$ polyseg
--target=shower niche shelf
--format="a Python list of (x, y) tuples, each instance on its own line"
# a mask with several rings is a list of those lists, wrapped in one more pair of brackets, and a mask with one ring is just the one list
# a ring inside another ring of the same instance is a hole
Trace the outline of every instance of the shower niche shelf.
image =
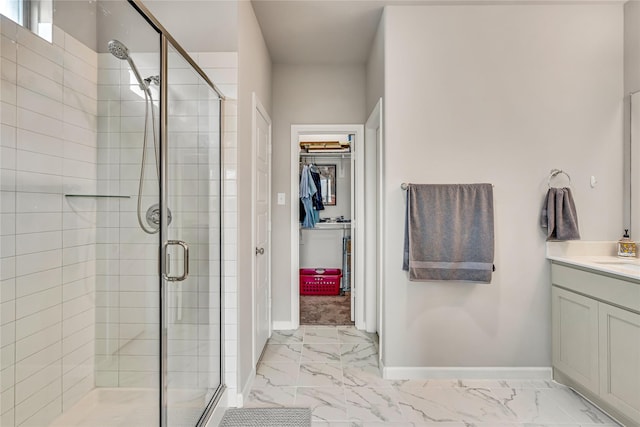
[(110, 195), (90, 194), (65, 194), (65, 197), (80, 198), (124, 198), (128, 199), (132, 196), (124, 195)]

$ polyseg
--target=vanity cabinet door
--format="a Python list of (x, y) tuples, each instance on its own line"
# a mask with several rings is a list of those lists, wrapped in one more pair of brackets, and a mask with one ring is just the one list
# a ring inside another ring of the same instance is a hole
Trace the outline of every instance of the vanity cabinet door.
[(600, 327), (600, 397), (607, 402), (632, 419), (640, 421), (640, 315), (603, 303), (599, 303)]
[(553, 341), (552, 350), (553, 367), (559, 370), (594, 393), (598, 393), (599, 389), (598, 340), (598, 302), (590, 298), (552, 286), (552, 337)]

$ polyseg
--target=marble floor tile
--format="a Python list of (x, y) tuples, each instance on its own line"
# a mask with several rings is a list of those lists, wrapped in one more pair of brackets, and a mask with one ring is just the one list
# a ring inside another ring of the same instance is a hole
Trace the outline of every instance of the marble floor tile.
[(406, 421), (397, 403), (397, 397), (396, 393), (393, 389), (387, 388), (353, 387), (346, 387), (346, 397), (347, 413), (351, 421), (362, 421), (399, 422)]
[(282, 405), (305, 406), (313, 408), (313, 427), (620, 427), (615, 422), (568, 388), (551, 380), (483, 380), (467, 379), (383, 380), (379, 372), (377, 335), (359, 331), (352, 326), (309, 326), (297, 330), (274, 335), (265, 354), (266, 358), (258, 368), (251, 399), (255, 405)]
[(301, 361), (303, 362), (341, 363), (341, 359), (340, 344), (304, 344), (302, 348), (302, 356)]
[(293, 386), (297, 386), (298, 375), (300, 366), (298, 363), (288, 362), (261, 362), (257, 369), (256, 376), (254, 380), (253, 387), (272, 387)]
[(365, 363), (370, 364), (373, 366), (378, 366), (378, 352), (377, 345), (373, 343), (346, 343), (340, 345), (340, 353), (342, 360), (344, 366), (356, 363)]
[(567, 424), (551, 423), (552, 424), (546, 423), (523, 423), (522, 426), (525, 427), (583, 427), (579, 424), (571, 423)]
[(543, 390), (540, 391), (541, 399), (549, 399), (557, 404), (576, 422), (583, 424), (616, 424), (613, 420), (597, 408), (567, 387), (563, 388), (558, 388)]
[(296, 406), (311, 408), (313, 421), (348, 421), (346, 408), (344, 388), (340, 387), (299, 387), (297, 391), (295, 402)]
[(415, 423), (405, 422), (382, 422), (360, 421), (351, 421), (348, 425), (351, 427), (415, 427)]
[(338, 334), (338, 330), (334, 328), (307, 328), (304, 332), (304, 343), (307, 344), (339, 344)]
[(343, 371), (344, 385), (351, 387), (392, 387), (393, 381), (385, 380), (381, 377), (379, 368), (368, 364), (362, 364), (344, 365), (343, 363)]
[(252, 408), (263, 407), (289, 407), (294, 406), (296, 394), (296, 387), (256, 387), (251, 390), (248, 398), (244, 405), (246, 407)]
[(340, 364), (318, 363), (301, 363), (297, 383), (298, 386), (328, 387), (343, 387), (343, 372)]
[(261, 360), (261, 362), (280, 362), (299, 363), (302, 349), (302, 344), (266, 344)]
[(508, 423), (517, 421), (515, 415), (507, 408), (487, 389), (465, 388), (427, 388), (398, 390), (398, 402), (408, 421), (415, 422), (461, 422), (474, 423), (479, 422)]
[(339, 326), (337, 330), (338, 334), (339, 341), (342, 343), (356, 343), (363, 342), (376, 343), (378, 342), (378, 338), (377, 334), (372, 334), (365, 331), (358, 330), (352, 326)]
[(430, 380), (389, 380), (392, 386), (398, 390), (407, 389), (413, 389), (424, 388), (428, 386)]
[(273, 331), (272, 335), (269, 339), (268, 344), (302, 344), (304, 335), (304, 330), (300, 329), (296, 330)]
[(566, 387), (552, 380), (523, 380), (510, 379), (499, 381), (499, 387), (510, 388), (517, 388), (521, 389), (526, 388), (545, 389), (554, 388), (564, 388)]
[(572, 423), (576, 421), (560, 407), (556, 401), (545, 396), (545, 393), (550, 389), (515, 389), (502, 388), (491, 390), (492, 394), (497, 397), (501, 404), (506, 408), (515, 416), (515, 420), (522, 423), (526, 422), (529, 423)]
[(316, 421), (312, 421), (312, 427), (356, 427), (353, 423), (349, 422), (334, 422)]

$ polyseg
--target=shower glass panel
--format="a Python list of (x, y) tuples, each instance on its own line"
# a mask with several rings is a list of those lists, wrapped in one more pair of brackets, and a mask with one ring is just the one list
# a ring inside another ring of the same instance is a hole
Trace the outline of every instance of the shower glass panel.
[[(1, 120), (0, 211), (0, 419), (1, 427), (197, 426), (221, 390), (220, 217), (220, 99), (178, 47), (171, 47), (163, 62), (162, 45), (171, 38), (144, 8), (123, 0), (55, 0), (52, 44), (0, 15)], [(185, 241), (190, 253), (178, 245), (169, 245), (161, 261), (165, 240)], [(166, 281), (159, 269), (167, 261)], [(188, 271), (184, 280), (171, 280)]]
[(221, 383), (220, 252), (220, 98), (173, 46), (169, 45), (167, 68), (167, 106), (168, 110), (166, 172), (163, 182), (166, 186), (166, 202), (171, 218), (164, 235), (169, 242), (181, 242), (167, 246), (165, 293), (167, 299), (165, 316), (167, 360), (166, 375), (167, 426), (179, 426), (196, 425)]

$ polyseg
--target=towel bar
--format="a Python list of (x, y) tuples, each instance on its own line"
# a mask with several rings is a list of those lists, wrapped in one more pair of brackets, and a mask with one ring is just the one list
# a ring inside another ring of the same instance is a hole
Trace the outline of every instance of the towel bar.
[[(408, 190), (410, 184), (406, 183), (401, 183), (401, 189), (406, 191), (407, 190)], [(492, 187), (495, 187), (494, 183), (493, 185), (492, 183)]]
[(560, 174), (564, 174), (568, 179), (569, 183), (569, 186), (571, 186), (571, 179), (570, 175), (566, 172), (562, 170), (558, 169), (552, 169), (550, 172), (548, 179), (548, 188), (551, 188), (551, 180), (555, 177)]

